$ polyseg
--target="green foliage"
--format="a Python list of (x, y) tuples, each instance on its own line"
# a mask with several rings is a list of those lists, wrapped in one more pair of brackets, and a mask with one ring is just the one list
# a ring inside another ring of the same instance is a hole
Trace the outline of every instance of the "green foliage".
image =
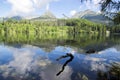
[(84, 19), (66, 19), (68, 20), (62, 19), (58, 19), (51, 21), (53, 20), (49, 21), (51, 20), (47, 21), (37, 21), (23, 20), (19, 21), (13, 20), (9, 19), (11, 20), (6, 21), (3, 26), (1, 23), (0, 27), (1, 25), (0, 31), (5, 34), (7, 35), (8, 34), (16, 34), (21, 33), (34, 34), (38, 35), (42, 33), (57, 33), (61, 34), (61, 33), (65, 34), (67, 33), (71, 34), (75, 35), (73, 34), (84, 33), (99, 34), (105, 34), (106, 30), (106, 26), (99, 24), (94, 23)]
[(26, 33), (22, 33), (12, 34), (8, 33), (10, 34), (0, 34), (0, 42), (4, 42), (4, 40), (7, 44), (16, 43), (26, 44), (28, 43), (34, 45), (40, 45), (45, 43), (47, 46), (51, 46), (51, 45), (60, 43), (62, 45), (61, 43), (66, 43), (63, 45), (67, 45), (78, 46), (84, 47), (88, 45), (93, 44), (100, 43), (101, 45), (102, 41), (107, 40), (102, 37), (104, 36), (98, 37), (98, 35), (84, 34), (86, 33), (80, 34), (76, 34), (75, 36), (65, 33), (49, 33), (45, 34), (47, 33), (43, 33), (37, 34), (37, 35), (33, 33), (34, 34), (29, 33), (31, 34)]
[(117, 14), (114, 18), (114, 23), (116, 24), (120, 24), (120, 12), (118, 13)]
[(3, 27), (2, 23), (1, 25), (0, 23), (0, 28)]
[(95, 23), (84, 19), (69, 19), (67, 21), (66, 19), (66, 24), (67, 26), (71, 26), (75, 27), (73, 28), (75, 33), (87, 32), (88, 33), (103, 33), (104, 34), (106, 30), (106, 26), (104, 25)]
[(110, 27), (111, 33), (120, 33), (120, 24), (118, 25), (117, 25)]
[(17, 23), (18, 21), (14, 19), (9, 19), (5, 22), (10, 23)]

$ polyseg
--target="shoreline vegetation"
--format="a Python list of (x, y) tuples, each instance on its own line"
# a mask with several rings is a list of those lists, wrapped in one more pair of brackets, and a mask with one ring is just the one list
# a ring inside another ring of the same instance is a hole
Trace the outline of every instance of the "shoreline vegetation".
[[(39, 43), (37, 42), (43, 43), (48, 41), (48, 40), (52, 43), (56, 44), (59, 43), (64, 44), (64, 42), (69, 43), (72, 45), (76, 44), (80, 44), (82, 46), (89, 45), (87, 44), (99, 43), (103, 42), (107, 40), (109, 40), (110, 32), (108, 31), (112, 30), (105, 25), (100, 24), (88, 21), (89, 20), (81, 19), (53, 19), (55, 20), (50, 20), (46, 21), (42, 20), (43, 21), (25, 20), (19, 20), (21, 21), (13, 20), (8, 20), (1, 23), (0, 24), (0, 42), (8, 43), (29, 43), (34, 44), (34, 42)], [(120, 42), (113, 39), (110, 40), (117, 42), (118, 43)], [(36, 43), (35, 45), (37, 45)], [(72, 44), (73, 43), (75, 44)]]
[(48, 36), (54, 35), (59, 36), (60, 39), (60, 36), (68, 37), (69, 36), (73, 36), (74, 39), (78, 33), (80, 35), (97, 36), (110, 36), (112, 34), (117, 34), (117, 36), (120, 32), (120, 25), (117, 25), (113, 27), (111, 25), (110, 27), (104, 24), (97, 23), (89, 21), (85, 19), (49, 19), (33, 20), (19, 20), (9, 19), (0, 23), (0, 35), (3, 36), (12, 36), (10, 37), (14, 36), (17, 37), (15, 36), (25, 35), (30, 37), (31, 36), (33, 37), (40, 36), (44, 35), (50, 37)]
[(92, 22), (89, 21), (84, 19), (58, 19), (45, 21), (41, 21), (27, 20), (22, 20), (18, 21), (14, 20), (10, 19), (12, 20), (3, 21), (0, 25), (0, 34), (6, 34), (4, 35), (11, 34), (19, 34), (23, 33), (30, 34), (35, 34), (37, 35), (43, 33), (49, 34), (52, 33), (67, 34), (65, 33), (72, 34), (86, 33), (91, 34), (106, 34), (106, 26), (104, 25)]

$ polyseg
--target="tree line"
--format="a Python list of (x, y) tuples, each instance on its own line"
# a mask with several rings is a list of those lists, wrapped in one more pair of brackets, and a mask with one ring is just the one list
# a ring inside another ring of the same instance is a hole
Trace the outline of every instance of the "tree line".
[(95, 23), (84, 19), (57, 19), (53, 21), (39, 21), (25, 20), (15, 21), (17, 20), (12, 20), (2, 21), (4, 22), (0, 24), (0, 33), (14, 33), (12, 34), (19, 33), (28, 33), (26, 34), (33, 33), (37, 34), (40, 33), (68, 33), (72, 34), (85, 33), (100, 34), (105, 34), (106, 30), (106, 26), (102, 24)]

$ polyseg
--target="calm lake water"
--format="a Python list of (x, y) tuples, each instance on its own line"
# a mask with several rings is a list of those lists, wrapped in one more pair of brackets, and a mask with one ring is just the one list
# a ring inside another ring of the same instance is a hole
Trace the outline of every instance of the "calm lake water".
[[(27, 35), (11, 36), (7, 36), (5, 37), (1, 35), (0, 40), (0, 80), (120, 80), (120, 39), (119, 35), (117, 36), (113, 35), (108, 37), (102, 36), (79, 35), (70, 36), (66, 35), (66, 36), (61, 35), (57, 36), (58, 35), (47, 35), (31, 36)], [(88, 49), (93, 49), (97, 52), (89, 54), (85, 53)], [(62, 59), (58, 60), (60, 61), (55, 60), (62, 56)], [(71, 51), (72, 55), (71, 57), (70, 54), (67, 55), (66, 53), (70, 53)]]

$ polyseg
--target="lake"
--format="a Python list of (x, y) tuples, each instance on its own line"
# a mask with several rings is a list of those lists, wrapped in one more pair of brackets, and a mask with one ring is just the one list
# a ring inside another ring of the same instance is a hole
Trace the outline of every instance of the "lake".
[[(0, 35), (0, 80), (120, 80), (120, 39), (119, 35), (109, 35), (111, 36), (95, 35), (82, 34), (72, 35), (59, 35), (53, 34), (47, 35), (49, 34), (46, 34), (42, 35), (14, 35), (8, 35), (6, 36)], [(91, 50), (95, 50), (95, 53), (86, 53), (86, 51)], [(67, 53), (71, 53), (72, 54), (67, 54)]]

